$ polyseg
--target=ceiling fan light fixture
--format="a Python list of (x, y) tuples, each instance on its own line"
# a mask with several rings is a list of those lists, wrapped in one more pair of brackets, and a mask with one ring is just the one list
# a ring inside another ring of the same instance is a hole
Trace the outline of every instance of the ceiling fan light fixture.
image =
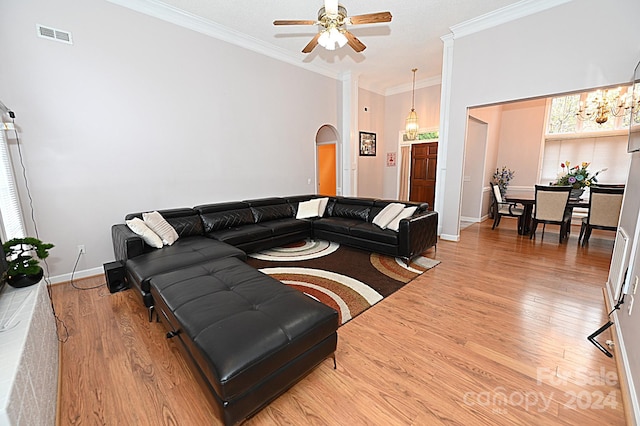
[(406, 120), (405, 133), (407, 140), (415, 140), (417, 136), (419, 129), (418, 119), (417, 114), (414, 107), (415, 93), (415, 75), (417, 68), (412, 69), (413, 74), (412, 97), (412, 104), (410, 113)]
[(318, 39), (318, 43), (323, 47), (328, 50), (334, 50), (338, 47), (343, 47), (347, 43), (347, 39), (345, 35), (335, 27), (331, 27), (321, 31), (320, 37)]

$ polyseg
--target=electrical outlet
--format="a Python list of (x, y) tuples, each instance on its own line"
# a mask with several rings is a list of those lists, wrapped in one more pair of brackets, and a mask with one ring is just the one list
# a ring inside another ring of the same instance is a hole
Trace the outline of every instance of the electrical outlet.
[(81, 254), (86, 254), (86, 252), (85, 245), (78, 245), (78, 253)]
[(634, 297), (632, 294), (631, 299), (628, 308), (628, 315), (631, 315), (632, 313), (634, 302)]

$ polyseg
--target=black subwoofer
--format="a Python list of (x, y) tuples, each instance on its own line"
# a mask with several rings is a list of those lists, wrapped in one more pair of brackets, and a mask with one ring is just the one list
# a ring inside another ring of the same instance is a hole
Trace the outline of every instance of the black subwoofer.
[(125, 267), (123, 262), (119, 261), (107, 263), (103, 264), (107, 285), (111, 294), (117, 292), (124, 290), (128, 288), (125, 278)]

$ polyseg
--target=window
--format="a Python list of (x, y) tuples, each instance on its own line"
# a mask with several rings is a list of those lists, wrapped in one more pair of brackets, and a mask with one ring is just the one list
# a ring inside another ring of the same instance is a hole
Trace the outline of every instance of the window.
[[(577, 94), (557, 97), (552, 99), (548, 120), (547, 135), (554, 135), (584, 133), (594, 133), (621, 130), (626, 130), (629, 124), (630, 114), (630, 93), (627, 87), (620, 87), (615, 89), (599, 90)], [(599, 123), (595, 120), (599, 117), (606, 117), (606, 121)]]
[[(561, 170), (560, 164), (569, 161), (572, 165), (578, 165), (584, 162), (590, 163), (589, 170), (594, 173), (600, 170), (607, 169), (598, 175), (598, 182), (604, 184), (618, 184), (626, 182), (632, 156), (627, 154), (628, 129), (630, 117), (630, 87), (614, 88), (556, 97), (551, 100), (548, 110), (547, 126), (540, 178), (540, 184), (547, 184), (555, 181)], [(598, 114), (602, 117), (607, 116), (607, 120), (599, 124), (595, 119)], [(578, 118), (578, 111), (582, 111), (582, 115), (585, 119)], [(617, 115), (607, 114), (611, 109)]]
[(24, 227), (13, 171), (8, 147), (5, 136), (4, 124), (0, 121), (1, 126), (0, 129), (0, 221), (0, 230), (3, 242), (16, 237), (24, 237)]

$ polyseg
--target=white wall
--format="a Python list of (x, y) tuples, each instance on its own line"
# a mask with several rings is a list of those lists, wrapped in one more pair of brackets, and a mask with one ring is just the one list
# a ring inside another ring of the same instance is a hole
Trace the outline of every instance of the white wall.
[[(622, 40), (640, 40), (640, 27), (635, 22), (635, 17), (640, 15), (640, 2), (633, 0), (621, 0), (602, 7), (602, 3), (594, 0), (581, 0), (571, 2), (527, 17), (454, 40), (452, 56), (450, 93), (444, 115), (446, 144), (447, 160), (442, 167), (446, 169), (446, 179), (441, 208), (442, 233), (454, 237), (459, 235), (458, 226), (467, 108), (515, 100), (532, 98), (602, 86), (625, 83), (630, 81), (632, 71), (640, 55), (640, 45)], [(592, 37), (588, 43), (577, 42), (576, 36), (589, 28), (598, 28), (602, 22), (615, 22), (616, 33), (614, 39), (621, 42), (612, 42), (611, 37)]]
[(379, 94), (363, 89), (359, 89), (358, 98), (359, 107), (358, 110), (358, 124), (359, 128), (358, 133), (361, 131), (376, 133), (376, 156), (359, 156), (359, 144), (357, 161), (358, 167), (358, 188), (357, 195), (362, 197), (383, 198), (383, 187), (384, 169), (386, 162), (386, 157), (388, 138), (385, 137), (384, 126), (385, 102), (385, 97)]
[(488, 129), (483, 178), (483, 187), (482, 198), (481, 217), (488, 215), (490, 208), (491, 201), (490, 184), (491, 178), (495, 170), (498, 166), (498, 156), (500, 140), (500, 133), (503, 105), (496, 105), (485, 107), (475, 108), (469, 111), (469, 116), (474, 117), (482, 121), (487, 123)]
[[(443, 122), (446, 126), (443, 144), (447, 144), (446, 180), (441, 212), (442, 233), (454, 237), (459, 235), (458, 224), (467, 107), (524, 99), (629, 82), (634, 68), (640, 57), (640, 27), (636, 22), (640, 12), (640, 3), (636, 0), (623, 0), (608, 3), (602, 8), (602, 2), (594, 0), (580, 0), (570, 2), (546, 11), (455, 40), (451, 59), (450, 84), (443, 87), (447, 108), (443, 112)], [(636, 389), (640, 389), (640, 345), (638, 320), (626, 319), (617, 324), (618, 333), (624, 337), (627, 358), (632, 361), (626, 366), (628, 378), (634, 383)], [(603, 22), (615, 23), (615, 36), (591, 37), (586, 44), (581, 37), (590, 29), (599, 28)], [(625, 203), (626, 215), (638, 217), (640, 191), (627, 189)], [(640, 161), (635, 153), (630, 175), (638, 179)]]
[[(0, 99), (15, 111), (41, 239), (56, 244), (48, 261), (51, 275), (68, 277), (75, 261), (78, 244), (85, 244), (87, 253), (78, 266), (79, 270), (92, 270), (113, 259), (109, 226), (122, 222), (126, 213), (143, 210), (191, 206), (201, 203), (313, 192), (315, 187), (314, 164), (315, 134), (322, 124), (337, 124), (338, 85), (336, 81), (101, 0), (32, 0), (16, 2), (0, 2), (0, 39), (4, 40), (0, 71)], [(72, 32), (73, 46), (36, 37), (36, 23)], [(25, 217), (30, 217), (25, 191), (20, 189)], [(33, 227), (27, 219), (28, 232), (33, 235)]]
[[(399, 149), (398, 145), (400, 132), (404, 132), (407, 118), (411, 108), (411, 91), (385, 96), (385, 109), (384, 120), (386, 152), (396, 152), (399, 161)], [(440, 107), (440, 84), (420, 88), (415, 90), (415, 108), (421, 129), (437, 129), (439, 125)], [(398, 187), (398, 170), (399, 164), (395, 167), (385, 167), (384, 171), (383, 198), (396, 199)]]

